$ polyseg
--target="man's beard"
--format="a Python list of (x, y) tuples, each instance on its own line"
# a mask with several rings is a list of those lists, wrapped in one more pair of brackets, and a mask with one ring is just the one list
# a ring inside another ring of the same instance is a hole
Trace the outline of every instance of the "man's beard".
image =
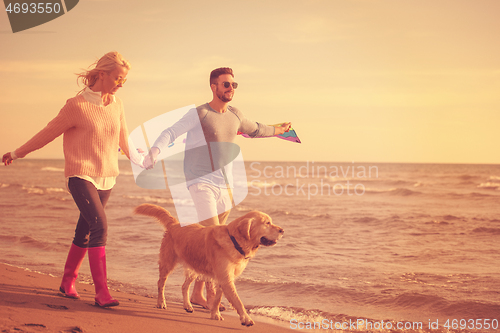
[(232, 100), (232, 96), (228, 98), (226, 97), (224, 93), (218, 93), (217, 95), (218, 97), (221, 101), (226, 103), (231, 101)]

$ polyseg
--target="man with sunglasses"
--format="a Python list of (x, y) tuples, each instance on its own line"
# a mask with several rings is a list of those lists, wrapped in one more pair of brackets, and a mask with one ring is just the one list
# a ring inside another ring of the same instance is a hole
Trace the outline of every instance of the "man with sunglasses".
[[(225, 224), (232, 206), (231, 187), (227, 179), (232, 177), (225, 174), (225, 166), (235, 146), (234, 141), (239, 131), (252, 137), (270, 137), (287, 132), (292, 124), (287, 123), (277, 126), (269, 126), (247, 119), (241, 111), (229, 104), (232, 100), (238, 84), (234, 80), (234, 75), (231, 68), (217, 68), (210, 73), (210, 85), (213, 95), (212, 101), (199, 106), (188, 113), (173, 125), (162, 132), (151, 148), (149, 155), (145, 158), (144, 167), (149, 170), (154, 167), (157, 157), (162, 150), (167, 148), (177, 137), (187, 132), (184, 171), (187, 185), (195, 206), (200, 224), (205, 226), (221, 224)], [(208, 308), (207, 302), (202, 293), (204, 283), (196, 281), (191, 302)]]
[[(228, 103), (231, 102), (238, 84), (234, 80), (233, 69), (224, 67), (213, 70), (210, 75), (210, 85), (213, 95), (212, 101), (199, 106), (189, 112), (182, 118), (170, 127), (164, 130), (156, 140), (144, 162), (144, 167), (151, 170), (156, 163), (157, 156), (181, 135), (187, 132), (184, 170), (188, 188), (195, 203), (196, 208), (202, 225), (208, 225), (225, 224), (231, 207), (229, 198), (220, 195), (220, 188), (226, 188), (228, 175), (224, 175), (216, 159), (220, 160), (220, 154), (230, 154), (222, 150), (229, 150), (231, 146), (217, 143), (234, 143), (236, 137), (239, 132), (254, 138), (261, 137), (271, 137), (289, 131), (291, 123), (284, 123), (278, 126), (270, 126), (252, 121), (245, 117), (241, 111)], [(214, 150), (207, 152), (198, 147), (208, 145)], [(221, 152), (214, 159), (212, 155), (217, 154), (217, 146)], [(200, 124), (202, 130), (198, 131)]]

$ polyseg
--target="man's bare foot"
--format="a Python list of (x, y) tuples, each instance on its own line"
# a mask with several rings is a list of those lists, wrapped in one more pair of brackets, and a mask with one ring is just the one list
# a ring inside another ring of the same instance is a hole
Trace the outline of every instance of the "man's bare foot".
[[(208, 304), (206, 300), (204, 300), (204, 303), (195, 301), (192, 299), (191, 298), (191, 302), (193, 305), (197, 305), (200, 306), (205, 309), (210, 310), (208, 306)], [(226, 307), (221, 303), (219, 307), (219, 311), (221, 312), (226, 310)]]
[(191, 302), (193, 305), (197, 305), (203, 307), (203, 308), (208, 310), (209, 309), (207, 301), (204, 297), (193, 297), (191, 298)]

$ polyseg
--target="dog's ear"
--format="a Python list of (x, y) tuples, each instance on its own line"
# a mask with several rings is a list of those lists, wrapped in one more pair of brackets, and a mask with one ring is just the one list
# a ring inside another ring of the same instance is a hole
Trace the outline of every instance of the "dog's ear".
[(237, 229), (240, 234), (244, 239), (249, 240), (250, 240), (250, 231), (252, 223), (254, 219), (252, 218), (245, 218), (247, 219), (242, 219), (238, 224)]

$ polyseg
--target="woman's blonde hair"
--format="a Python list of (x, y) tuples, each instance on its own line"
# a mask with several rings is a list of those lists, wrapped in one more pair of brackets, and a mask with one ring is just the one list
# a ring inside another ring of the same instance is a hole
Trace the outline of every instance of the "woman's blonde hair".
[(88, 69), (81, 73), (77, 74), (77, 84), (81, 80), (85, 87), (79, 91), (77, 95), (82, 93), (86, 87), (92, 87), (98, 80), (99, 72), (102, 71), (109, 73), (113, 71), (117, 66), (122, 66), (130, 70), (131, 66), (129, 62), (123, 58), (121, 54), (115, 51), (107, 53), (98, 60), (88, 67)]

